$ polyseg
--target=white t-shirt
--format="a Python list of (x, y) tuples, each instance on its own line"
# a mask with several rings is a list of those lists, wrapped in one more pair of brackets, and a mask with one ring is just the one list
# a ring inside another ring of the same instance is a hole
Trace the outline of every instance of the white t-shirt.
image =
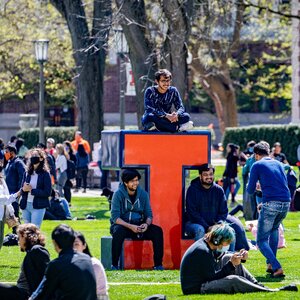
[(63, 171), (67, 170), (67, 160), (65, 156), (63, 155), (58, 155), (56, 159), (56, 169), (60, 171), (60, 173), (65, 172)]
[[(31, 176), (29, 184), (32, 186), (32, 189), (36, 189), (37, 187), (38, 174), (34, 172), (33, 173)], [(27, 203), (28, 202), (33, 202), (34, 196), (30, 193), (28, 193)]]

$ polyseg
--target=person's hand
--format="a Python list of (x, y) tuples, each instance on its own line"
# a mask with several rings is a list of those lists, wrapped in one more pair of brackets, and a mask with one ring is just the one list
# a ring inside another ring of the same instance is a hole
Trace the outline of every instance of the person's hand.
[(145, 232), (148, 228), (148, 224), (146, 223), (144, 223), (139, 226), (139, 227), (141, 231), (139, 232)]
[(131, 223), (130, 228), (134, 233), (140, 233), (141, 232), (140, 228), (141, 227), (133, 224), (132, 225)]
[(235, 253), (231, 256), (230, 260), (233, 265), (233, 266), (237, 266), (241, 264), (242, 255), (241, 257), (240, 253)]
[(22, 188), (24, 192), (31, 192), (32, 188), (32, 186), (30, 184), (26, 183), (25, 182)]
[(248, 258), (248, 251), (244, 249), (241, 249), (239, 252), (240, 257), (241, 255), (241, 260), (247, 260)]
[(261, 211), (263, 204), (261, 203), (257, 205), (257, 209), (258, 213)]
[(170, 114), (166, 114), (166, 117), (171, 123), (176, 122), (178, 121), (178, 117), (176, 113), (175, 112), (175, 116), (174, 113)]
[(230, 181), (232, 184), (235, 183), (235, 178), (231, 178)]

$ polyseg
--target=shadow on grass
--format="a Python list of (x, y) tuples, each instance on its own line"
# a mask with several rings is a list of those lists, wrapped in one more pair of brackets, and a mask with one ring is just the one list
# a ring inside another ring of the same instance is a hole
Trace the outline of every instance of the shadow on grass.
[(300, 239), (298, 238), (295, 238), (290, 240), (294, 241), (300, 241)]
[(79, 215), (84, 215), (84, 216), (88, 215), (92, 215), (96, 217), (96, 219), (107, 219), (107, 221), (110, 217), (104, 214), (108, 213), (107, 212), (107, 210), (100, 210), (78, 209), (79, 210), (74, 210), (72, 211), (72, 215), (76, 216)]
[(268, 275), (264, 277), (260, 276), (259, 278), (259, 276), (257, 277), (258, 276), (254, 277), (258, 280), (257, 281), (262, 283), (263, 282), (280, 282), (284, 280), (286, 278), (273, 278)]
[(20, 266), (5, 265), (0, 265), (0, 268), (4, 268), (15, 269), (20, 269)]

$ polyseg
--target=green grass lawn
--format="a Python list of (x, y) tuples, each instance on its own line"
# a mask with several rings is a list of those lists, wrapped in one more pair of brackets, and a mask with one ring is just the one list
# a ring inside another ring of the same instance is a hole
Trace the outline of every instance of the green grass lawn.
[[(300, 294), (291, 292), (249, 294), (225, 295), (207, 295), (183, 296), (181, 292), (179, 281), (179, 270), (151, 271), (131, 271), (107, 271), (110, 299), (115, 300), (140, 300), (150, 295), (159, 293), (167, 295), (167, 299), (230, 299), (300, 299)], [(300, 261), (299, 257), (300, 243), (299, 229), (298, 224), (300, 224), (300, 212), (298, 213), (289, 213), (287, 218), (284, 223), (285, 229), (285, 237), (287, 241), (287, 248), (278, 250), (278, 257), (282, 264), (286, 274), (285, 279), (280, 282), (266, 277), (265, 268), (265, 260), (259, 251), (250, 251), (250, 257), (246, 265), (249, 270), (263, 283), (268, 286), (273, 288), (294, 282), (300, 284)], [(72, 200), (72, 205), (71, 209), (74, 217), (81, 218), (88, 214), (96, 215), (97, 220), (89, 220), (64, 221), (76, 230), (80, 230), (86, 237), (92, 253), (95, 257), (100, 257), (100, 236), (109, 235), (109, 221), (110, 213), (108, 210), (108, 202), (104, 197), (94, 198), (80, 198), (74, 197)], [(17, 280), (21, 263), (25, 254), (20, 252), (18, 247), (2, 247), (0, 254), (0, 282), (14, 282)], [(52, 246), (50, 235), (54, 227), (60, 223), (59, 221), (44, 221), (41, 229), (46, 234), (47, 240), (47, 247), (50, 252), (52, 260), (57, 256)], [(248, 237), (252, 238), (251, 234), (247, 233)]]

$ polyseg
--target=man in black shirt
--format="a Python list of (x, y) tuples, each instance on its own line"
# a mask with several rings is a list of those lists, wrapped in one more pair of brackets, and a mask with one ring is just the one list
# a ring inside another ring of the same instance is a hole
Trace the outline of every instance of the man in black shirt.
[(261, 285), (241, 263), (246, 261), (248, 257), (248, 252), (243, 249), (236, 253), (231, 254), (226, 253), (232, 240), (234, 239), (234, 230), (226, 223), (214, 225), (208, 233), (202, 238), (189, 247), (182, 259), (180, 269), (181, 286), (182, 290), (185, 295), (190, 294), (234, 293), (261, 292), (274, 292), (282, 290), (298, 291), (297, 286), (292, 284), (278, 289), (270, 289)]
[(54, 229), (52, 233), (52, 238), (55, 249), (59, 254), (59, 257), (49, 263), (42, 281), (37, 290), (33, 293), (29, 299), (33, 300), (40, 299), (52, 299), (53, 297), (58, 300), (62, 299), (67, 300), (96, 300), (96, 283), (95, 276), (90, 257), (86, 254), (77, 252), (73, 250), (73, 245), (75, 238), (75, 234), (73, 229), (67, 225), (61, 224)]

